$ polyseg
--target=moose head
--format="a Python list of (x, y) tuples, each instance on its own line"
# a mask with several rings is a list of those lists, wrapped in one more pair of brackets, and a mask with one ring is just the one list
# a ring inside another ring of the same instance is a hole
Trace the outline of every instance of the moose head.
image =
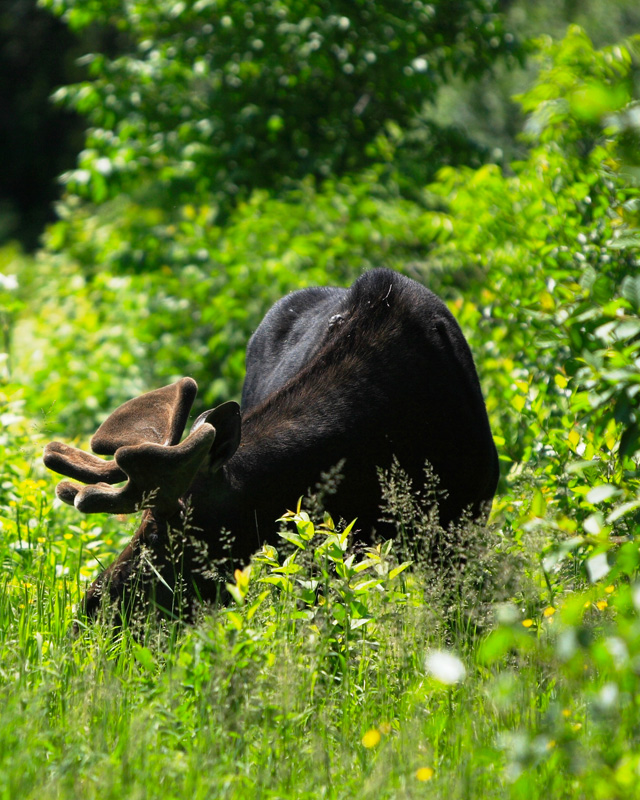
[[(146, 508), (153, 508), (161, 517), (170, 518), (180, 511), (183, 497), (205, 461), (210, 464), (227, 460), (236, 450), (240, 441), (240, 408), (233, 400), (203, 413), (195, 420), (187, 437), (181, 440), (197, 390), (197, 383), (192, 378), (184, 378), (176, 383), (148, 393), (125, 403), (108, 417), (91, 439), (93, 455), (63, 443), (53, 442), (46, 446), (43, 459), (49, 469), (88, 485), (82, 486), (70, 481), (61, 481), (56, 488), (57, 497), (84, 513), (99, 513), (127, 514)], [(113, 456), (113, 460), (105, 461), (96, 455)], [(113, 486), (123, 482), (123, 487)]]
[[(119, 599), (131, 577), (132, 567), (139, 566), (143, 545), (150, 545), (160, 561), (160, 568), (165, 567), (167, 541), (161, 542), (159, 532), (166, 534), (170, 523), (180, 526), (185, 507), (185, 499), (197, 473), (201, 470), (213, 472), (234, 454), (240, 442), (240, 410), (238, 404), (231, 401), (203, 413), (195, 420), (187, 437), (181, 440), (197, 390), (197, 383), (192, 378), (183, 378), (176, 383), (150, 392), (126, 402), (109, 416), (91, 439), (92, 454), (59, 442), (49, 443), (45, 449), (43, 459), (47, 468), (74, 480), (57, 483), (56, 492), (59, 499), (85, 513), (128, 514), (144, 510), (148, 512), (132, 543), (122, 555), (90, 588), (84, 604), (85, 613), (92, 614), (97, 610), (103, 591), (107, 589), (114, 599)], [(97, 455), (113, 456), (112, 460), (101, 459)]]

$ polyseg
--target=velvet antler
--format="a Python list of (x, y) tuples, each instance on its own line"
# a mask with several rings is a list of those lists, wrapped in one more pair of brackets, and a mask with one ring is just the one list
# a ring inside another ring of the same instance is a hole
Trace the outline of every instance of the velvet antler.
[[(197, 472), (211, 451), (216, 437), (216, 420), (224, 433), (218, 449), (228, 458), (239, 444), (240, 418), (238, 404), (227, 403), (200, 416), (186, 440), (179, 444), (198, 386), (191, 378), (184, 378), (176, 383), (148, 393), (127, 402), (114, 411), (91, 439), (91, 450), (102, 455), (114, 455), (114, 461), (106, 461), (62, 443), (54, 442), (45, 447), (44, 464), (53, 471), (90, 485), (85, 486), (69, 481), (61, 481), (56, 488), (57, 497), (86, 513), (130, 513), (144, 507), (151, 507), (167, 517), (180, 508), (180, 498), (189, 488)], [(117, 487), (112, 485), (126, 480), (125, 486)]]
[(184, 431), (189, 414), (197, 393), (197, 385), (194, 379), (186, 377), (173, 384), (147, 393), (126, 402), (115, 410), (102, 424), (91, 439), (91, 448), (94, 453), (101, 455), (114, 455), (119, 447), (150, 443), (173, 446), (178, 444)]

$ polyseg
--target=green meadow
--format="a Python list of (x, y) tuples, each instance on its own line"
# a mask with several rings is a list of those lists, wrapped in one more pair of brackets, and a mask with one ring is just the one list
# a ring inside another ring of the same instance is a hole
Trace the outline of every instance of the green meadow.
[[(76, 168), (65, 174), (56, 216), (33, 253), (6, 242), (0, 252), (0, 798), (141, 798), (517, 798), (632, 798), (640, 795), (640, 311), (640, 38), (631, 36), (602, 46), (575, 24), (561, 37), (512, 37), (509, 18), (488, 2), (466, 1), (455, 31), (447, 33), (442, 2), (403, 4), (403, 19), (388, 4), (353, 3), (369, 39), (349, 38), (350, 12), (294, 2), (255, 4), (251, 15), (239, 2), (90, 3), (85, 0), (46, 1), (77, 32), (113, 25), (120, 50), (86, 58), (87, 79), (57, 91), (57, 98), (85, 116), (89, 125)], [(77, 608), (88, 583), (117, 556), (136, 529), (137, 516), (83, 515), (55, 499), (55, 479), (40, 463), (43, 446), (54, 439), (82, 446), (109, 412), (129, 398), (189, 374), (199, 381), (202, 409), (240, 396), (246, 341), (270, 305), (288, 291), (308, 285), (347, 285), (366, 268), (384, 264), (428, 285), (446, 301), (465, 331), (476, 360), (501, 464), (501, 481), (488, 522), (443, 530), (424, 499), (410, 494), (398, 469), (383, 475), (385, 517), (394, 520), (398, 536), (364, 549), (350, 522), (325, 518), (312, 498), (292, 498), (282, 513), (281, 544), (263, 547), (248, 565), (227, 564), (224, 605), (203, 608), (195, 624), (138, 617), (122, 628), (78, 618)], [(476, 74), (511, 92), (508, 73), (519, 68), (523, 85), (515, 100), (521, 133), (497, 154), (434, 127), (419, 99), (450, 85)], [(350, 121), (352, 77), (369, 64), (389, 104), (383, 117)], [(329, 92), (321, 137), (314, 141), (304, 115), (324, 84), (312, 75), (324, 42), (331, 43), (341, 71), (319, 60)], [(413, 67), (394, 72), (384, 59), (390, 48)], [(433, 48), (417, 34), (430, 24), (443, 45)], [(279, 108), (262, 119), (260, 91)], [(206, 59), (212, 36), (221, 66)], [(203, 97), (217, 110), (207, 119)]]

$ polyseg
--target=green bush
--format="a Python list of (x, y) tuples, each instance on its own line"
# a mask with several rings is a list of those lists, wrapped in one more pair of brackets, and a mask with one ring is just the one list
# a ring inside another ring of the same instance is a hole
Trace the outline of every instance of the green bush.
[(98, 203), (153, 179), (154, 191), (169, 191), (166, 202), (185, 202), (208, 195), (223, 201), (257, 187), (273, 187), (310, 175), (325, 178), (359, 170), (371, 162), (368, 147), (389, 121), (404, 125), (451, 75), (476, 76), (488, 70), (501, 55), (523, 56), (494, 0), (418, 1), (384, 2), (306, 2), (265, 0), (250, 6), (234, 0), (177, 3), (171, 0), (98, 4), (85, 0), (48, 0), (43, 4), (58, 13), (76, 30), (94, 24), (113, 26), (127, 46), (114, 58), (98, 52), (86, 57), (91, 80), (58, 90), (57, 99), (88, 117), (91, 127), (77, 168), (63, 177), (69, 189)]
[[(614, 547), (615, 536), (631, 536), (637, 530), (639, 499), (638, 377), (640, 320), (637, 294), (638, 248), (638, 188), (632, 177), (637, 165), (637, 151), (630, 145), (639, 140), (638, 105), (632, 94), (638, 67), (638, 38), (597, 52), (583, 32), (573, 27), (562, 43), (541, 42), (542, 68), (538, 82), (519, 99), (529, 116), (526, 131), (532, 147), (527, 160), (513, 164), (510, 176), (489, 165), (476, 171), (446, 169), (430, 188), (449, 208), (442, 216), (442, 241), (430, 252), (429, 265), (440, 265), (446, 282), (467, 280), (468, 293), (477, 292), (480, 301), (459, 303), (459, 317), (471, 332), (471, 343), (480, 360), (490, 412), (506, 466), (511, 462), (512, 492), (501, 501), (506, 521), (516, 526), (540, 523), (560, 548), (549, 563), (562, 574), (561, 561), (576, 551), (579, 565), (596, 552)], [(522, 504), (522, 481), (537, 487), (529, 503)]]
[[(22, 342), (35, 336), (39, 347), (22, 351), (21, 375), (28, 375), (34, 386), (32, 412), (51, 407), (50, 421), (71, 436), (91, 431), (106, 412), (130, 397), (184, 375), (192, 375), (202, 387), (199, 402), (210, 405), (238, 396), (244, 375), (244, 351), (249, 338), (270, 306), (287, 292), (312, 284), (349, 284), (364, 267), (384, 265), (401, 269), (407, 261), (424, 255), (421, 208), (376, 186), (375, 172), (352, 179), (324, 183), (319, 189), (310, 181), (280, 200), (258, 191), (236, 209), (225, 226), (214, 226), (208, 207), (184, 205), (167, 215), (160, 209), (146, 210), (125, 200), (104, 207), (97, 215), (78, 209), (49, 230), (49, 251), (42, 253), (36, 276), (25, 289), (39, 314), (23, 325)], [(146, 250), (131, 248), (131, 227), (145, 230), (150, 244)], [(135, 273), (136, 263), (147, 264), (149, 268)]]

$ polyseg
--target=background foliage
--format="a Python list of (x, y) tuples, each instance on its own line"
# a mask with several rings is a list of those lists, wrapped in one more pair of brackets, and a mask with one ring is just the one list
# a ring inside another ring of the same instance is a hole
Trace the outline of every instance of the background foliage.
[[(14, 242), (0, 249), (0, 459), (0, 553), (4, 567), (0, 593), (0, 790), (6, 797), (94, 796), (437, 797), (636, 797), (640, 759), (637, 705), (639, 643), (640, 267), (640, 43), (634, 3), (589, 3), (584, 21), (598, 30), (559, 26), (585, 7), (464, 2), (452, 23), (448, 3), (368, 4), (257, 3), (250, 13), (234, 4), (53, 1), (47, 5), (96, 46), (84, 81), (60, 88), (56, 96), (88, 118), (87, 139), (38, 251), (27, 257)], [(115, 555), (136, 521), (83, 517), (51, 503), (52, 483), (38, 464), (40, 446), (51, 437), (86, 437), (118, 402), (189, 373), (201, 384), (201, 406), (239, 395), (246, 341), (271, 303), (295, 287), (326, 283), (347, 284), (365, 268), (381, 264), (403, 271), (442, 294), (460, 321), (476, 356), (503, 468), (489, 528), (440, 532), (393, 475), (386, 498), (401, 533), (398, 544), (358, 553), (347, 533), (291, 511), (282, 549), (268, 548), (228, 579), (233, 602), (190, 629), (149, 624), (135, 636), (94, 626), (72, 644), (66, 634), (84, 583)], [(465, 569), (420, 557), (435, 535), (464, 556)], [(517, 81), (521, 86), (513, 108), (501, 99)]]
[(439, 85), (452, 76), (482, 74), (504, 53), (521, 54), (513, 35), (504, 30), (504, 19), (487, 0), (458, 0), (454, 5), (410, 0), (399, 2), (257, 2), (247, 8), (244, 3), (203, 1), (187, 4), (172, 1), (105, 4), (98, 13), (93, 4), (79, 0), (61, 5), (69, 24), (77, 30), (99, 21), (125, 33), (128, 47), (114, 59), (97, 53), (88, 58), (91, 81), (60, 89), (57, 98), (86, 115), (91, 125), (78, 168), (64, 178), (72, 190), (99, 203), (145, 179), (193, 202), (194, 191), (212, 193), (224, 207), (228, 198), (261, 186), (273, 188), (306, 175), (322, 177), (360, 169), (372, 159), (371, 143), (390, 121), (403, 126), (424, 102), (432, 101)]

